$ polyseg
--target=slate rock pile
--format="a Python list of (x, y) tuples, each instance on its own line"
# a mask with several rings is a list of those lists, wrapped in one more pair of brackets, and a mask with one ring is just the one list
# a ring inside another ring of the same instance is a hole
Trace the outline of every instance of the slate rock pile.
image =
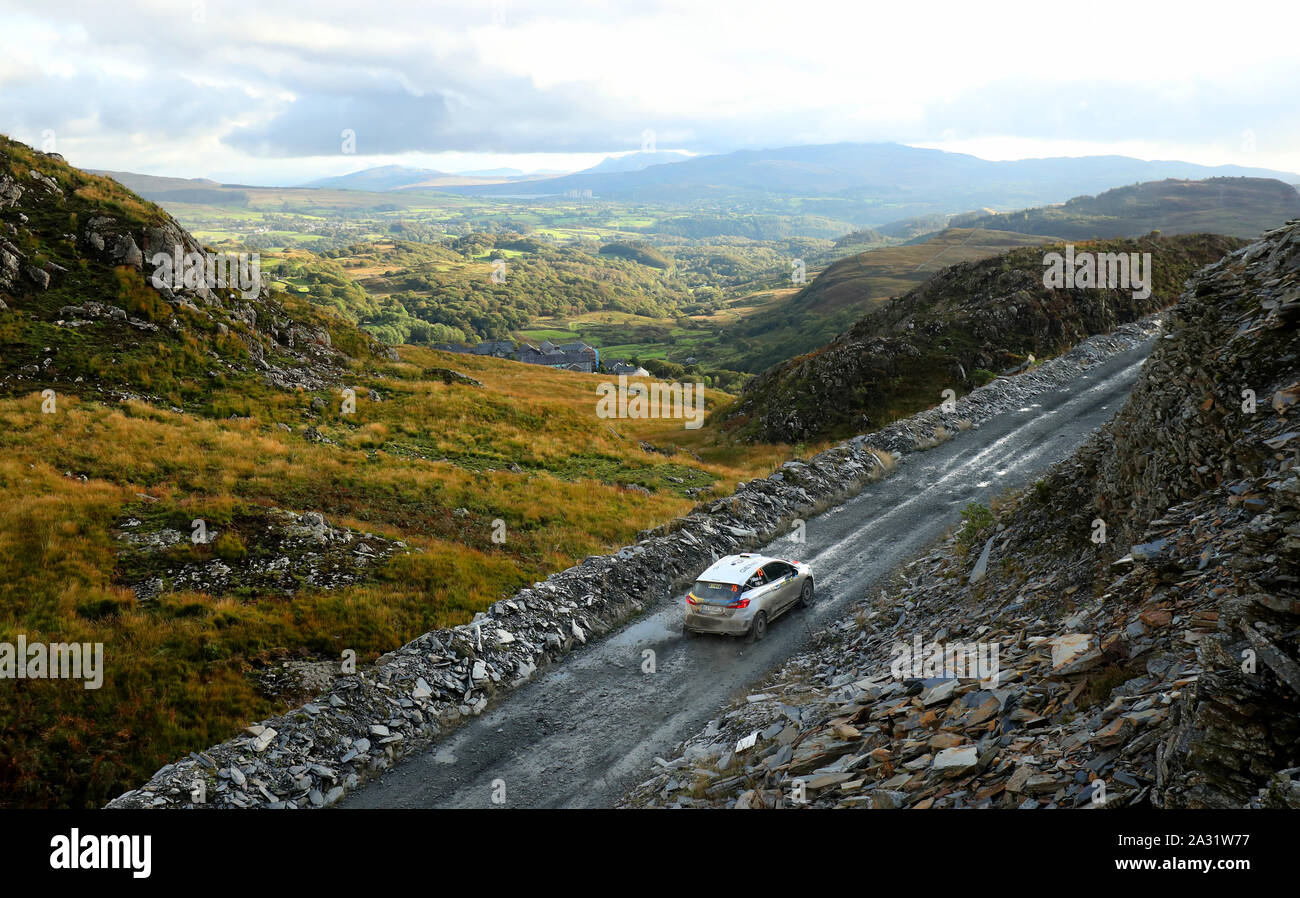
[[(1215, 626), (1213, 595), (1146, 601), (1134, 596), (1141, 574), (1101, 598), (1070, 601), (1055, 613), (1048, 609), (1057, 596), (1078, 597), (1089, 559), (1045, 558), (1022, 577), (990, 573), (991, 589), (968, 584), (971, 556), (961, 554), (955, 536), (908, 567), (893, 587), (820, 636), (818, 648), (789, 662), (770, 683), (689, 742), (625, 800), (625, 806), (822, 807), (916, 808), (1128, 806), (1148, 803), (1158, 778), (1155, 748), (1175, 706), (1201, 672), (1191, 640), (1205, 638)], [(977, 668), (964, 677), (932, 660), (929, 647), (997, 645), (997, 674), (980, 680)], [(923, 648), (918, 670), (902, 652), (920, 637)], [(992, 535), (998, 545), (1017, 541), (1018, 532), (1006, 528)], [(739, 740), (757, 734), (754, 747), (737, 751)]]
[[(394, 554), (408, 550), (404, 542), (332, 525), (316, 511), (300, 514), (284, 509), (257, 510), (237, 516), (237, 530), (223, 525), (206, 527), (196, 536), (195, 531), (161, 525), (149, 526), (133, 516), (119, 523), (116, 534), (121, 546), (119, 568), (125, 575), (126, 583), (141, 601), (155, 600), (163, 591), (192, 591), (221, 596), (239, 588), (289, 596), (304, 588), (336, 589), (371, 577), (373, 570)], [(224, 550), (222, 538), (227, 531), (238, 533), (237, 551)]]
[[(1296, 788), (1271, 789), (1262, 782), (1281, 775), (1294, 781), (1300, 750), (1300, 407), (1300, 222), (1292, 222), (1226, 258), (1199, 278), (1177, 307), (1148, 374), (1112, 430), (1113, 438), (1089, 464), (1097, 482), (1098, 514), (1121, 520), (1121, 534), (1144, 529), (1142, 541), (1155, 544), (1148, 565), (1158, 565), (1169, 590), (1216, 595), (1217, 625), (1212, 635), (1196, 644), (1197, 659), (1205, 674), (1180, 698), (1169, 737), (1161, 747), (1157, 802), (1168, 807), (1228, 807), (1277, 801), (1298, 807)], [(1216, 560), (1225, 569), (1214, 584), (1205, 583)], [(1181, 518), (1161, 510), (1171, 502)]]

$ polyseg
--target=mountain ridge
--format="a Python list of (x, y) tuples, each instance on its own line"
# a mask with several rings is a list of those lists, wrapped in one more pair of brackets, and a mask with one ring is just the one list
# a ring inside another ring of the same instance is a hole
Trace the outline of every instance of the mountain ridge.
[(1090, 239), (1139, 236), (1154, 229), (1167, 234), (1213, 232), (1248, 238), (1300, 216), (1300, 192), (1293, 186), (1274, 178), (1220, 177), (1197, 180), (1169, 179), (1117, 187), (1094, 196), (1075, 197), (1062, 204), (979, 216), (961, 215), (953, 218), (963, 227), (1048, 235), (1063, 239)]
[[(888, 143), (874, 144), (842, 143), (798, 146), (703, 156), (664, 166), (657, 165), (635, 172), (573, 175), (533, 181), (529, 193), (556, 194), (589, 188), (599, 197), (665, 202), (807, 195), (834, 197), (852, 207), (855, 223), (874, 226), (917, 215), (977, 207), (1020, 208), (1064, 201), (1066, 197), (1098, 193), (1123, 184), (1173, 177), (1245, 176), (1297, 180), (1294, 174), (1236, 166), (1210, 166), (1174, 161), (1148, 161), (1122, 156), (1062, 157), (1008, 161), (988, 161), (969, 155)], [(482, 185), (450, 188), (453, 192), (486, 195), (518, 193), (518, 185)]]

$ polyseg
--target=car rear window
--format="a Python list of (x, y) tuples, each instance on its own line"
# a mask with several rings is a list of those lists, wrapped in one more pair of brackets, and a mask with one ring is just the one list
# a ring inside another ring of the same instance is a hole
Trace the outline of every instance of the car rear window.
[(711, 600), (711, 601), (722, 600), (731, 601), (740, 593), (740, 587), (730, 584), (702, 581), (698, 581), (692, 590), (692, 594), (698, 599)]

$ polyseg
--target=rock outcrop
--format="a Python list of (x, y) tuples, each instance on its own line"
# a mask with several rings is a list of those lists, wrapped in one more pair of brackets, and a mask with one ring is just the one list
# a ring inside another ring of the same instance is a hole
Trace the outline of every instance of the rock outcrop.
[(961, 395), (995, 375), (1024, 367), (1031, 356), (1046, 357), (1066, 350), (1090, 335), (1107, 333), (1174, 303), (1187, 276), (1243, 244), (1235, 238), (1198, 235), (1183, 237), (1097, 242), (1078, 247), (1094, 253), (1151, 253), (1154, 280), (1149, 296), (1139, 297), (1133, 289), (1045, 288), (1043, 254), (1062, 247), (1022, 248), (983, 261), (953, 265), (916, 288), (867, 315), (825, 347), (775, 366), (750, 380), (736, 405), (727, 412), (727, 425), (746, 437), (763, 441), (791, 443), (876, 429), (899, 417), (936, 403), (945, 388)]
[[(128, 516), (114, 529), (122, 548), (118, 559), (119, 580), (129, 586), (140, 601), (153, 601), (161, 592), (192, 591), (216, 596), (238, 590), (290, 596), (305, 588), (336, 589), (368, 578), (381, 563), (396, 553), (410, 551), (404, 542), (331, 524), (319, 512), (296, 513), (288, 510), (255, 508), (242, 512), (229, 523), (193, 530), (193, 523), (181, 515), (173, 527)], [(189, 548), (193, 554), (185, 555), (176, 550)]]
[[(121, 395), (134, 395), (133, 384), (122, 380), (122, 365), (72, 371), (50, 358), (62, 348), (83, 347), (62, 359), (85, 359), (87, 342), (142, 348), (141, 334), (178, 345), (196, 343), (203, 355), (232, 376), (248, 373), (279, 389), (316, 389), (337, 384), (348, 358), (334, 346), (327, 327), (356, 331), (351, 325), (306, 307), (293, 308), (262, 279), (239, 287), (204, 278), (155, 278), (154, 258), (160, 253), (172, 259), (199, 256), (207, 269), (214, 255), (164, 211), (140, 200), (120, 185), (69, 166), (56, 154), (44, 154), (0, 136), (0, 312), (13, 313), (24, 322), (48, 322), (80, 333), (15, 342), (32, 346), (30, 358), (14, 351), (0, 375), (15, 391), (40, 387), (98, 388)], [(347, 345), (364, 348), (374, 357), (392, 358), (392, 353), (361, 333), (353, 333)], [(190, 371), (174, 371), (178, 377), (206, 383), (211, 367), (195, 360)]]

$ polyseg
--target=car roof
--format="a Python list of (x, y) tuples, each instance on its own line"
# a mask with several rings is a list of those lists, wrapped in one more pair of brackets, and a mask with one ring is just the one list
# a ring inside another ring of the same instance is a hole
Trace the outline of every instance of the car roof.
[(745, 553), (746, 554), (730, 555), (718, 560), (697, 577), (697, 581), (717, 582), (733, 585), (743, 585), (753, 573), (767, 563), (781, 560), (772, 557), (757, 554)]

